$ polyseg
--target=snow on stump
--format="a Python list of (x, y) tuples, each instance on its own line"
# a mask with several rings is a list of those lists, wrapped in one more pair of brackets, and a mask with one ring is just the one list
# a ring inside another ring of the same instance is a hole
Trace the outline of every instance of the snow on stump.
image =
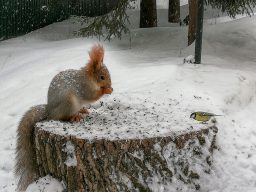
[(176, 189), (189, 188), (196, 189), (200, 189), (200, 176), (203, 174), (209, 174), (211, 169), (213, 151), (215, 147), (217, 129), (214, 124), (200, 124), (189, 118), (190, 113), (184, 106), (182, 109), (178, 101), (171, 99), (167, 99), (157, 103), (153, 98), (143, 99), (139, 96), (127, 97), (121, 100), (111, 97), (106, 98), (105, 101), (90, 107), (90, 115), (85, 118), (83, 122), (77, 124), (55, 121), (37, 123), (35, 131), (35, 141), (36, 145), (37, 161), (41, 177), (50, 174), (54, 177), (64, 182), (68, 191), (154, 191)]

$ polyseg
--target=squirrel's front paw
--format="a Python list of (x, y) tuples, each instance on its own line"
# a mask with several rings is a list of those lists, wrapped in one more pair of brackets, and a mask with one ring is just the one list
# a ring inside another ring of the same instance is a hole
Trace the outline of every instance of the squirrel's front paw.
[(113, 92), (113, 88), (109, 87), (108, 88), (104, 88), (103, 91), (104, 94), (111, 94)]
[(89, 111), (84, 107), (81, 109), (80, 109), (79, 113), (88, 115), (89, 113)]
[(76, 114), (76, 115), (70, 117), (70, 120), (72, 123), (75, 122), (77, 123), (81, 121), (83, 118), (80, 114)]

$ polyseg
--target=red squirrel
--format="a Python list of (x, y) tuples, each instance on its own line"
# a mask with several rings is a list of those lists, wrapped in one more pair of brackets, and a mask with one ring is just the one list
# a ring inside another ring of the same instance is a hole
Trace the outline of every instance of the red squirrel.
[(24, 191), (31, 182), (39, 176), (36, 160), (36, 154), (34, 140), (34, 127), (37, 122), (45, 120), (59, 120), (64, 121), (79, 122), (82, 118), (82, 113), (88, 113), (87, 109), (81, 107), (85, 104), (89, 104), (100, 99), (105, 94), (111, 94), (113, 90), (111, 83), (111, 78), (107, 67), (103, 64), (104, 50), (101, 45), (94, 45), (89, 53), (90, 59), (86, 66), (81, 68), (80, 70), (74, 70), (72, 69), (61, 72), (54, 77), (49, 86), (48, 93), (47, 104), (35, 106), (31, 108), (25, 114), (21, 120), (17, 130), (16, 160), (15, 171), (15, 175), (19, 178), (18, 191)]

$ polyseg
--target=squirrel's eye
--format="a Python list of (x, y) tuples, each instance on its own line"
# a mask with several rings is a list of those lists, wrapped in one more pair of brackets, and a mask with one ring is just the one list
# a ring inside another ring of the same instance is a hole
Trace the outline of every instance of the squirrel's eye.
[(101, 81), (102, 80), (105, 80), (105, 77), (104, 76), (100, 76)]

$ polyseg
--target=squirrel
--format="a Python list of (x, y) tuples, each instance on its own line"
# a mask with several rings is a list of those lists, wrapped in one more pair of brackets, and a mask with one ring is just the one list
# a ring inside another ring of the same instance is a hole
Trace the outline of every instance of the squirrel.
[(25, 190), (30, 183), (39, 176), (39, 171), (37, 167), (35, 146), (34, 141), (34, 127), (37, 122), (45, 120), (57, 120), (75, 122), (79, 122), (82, 118), (82, 114), (88, 114), (88, 110), (82, 106), (85, 104), (89, 104), (101, 98), (105, 94), (111, 94), (113, 90), (111, 83), (111, 78), (107, 67), (103, 64), (104, 52), (103, 46), (99, 45), (94, 45), (89, 53), (90, 59), (86, 66), (81, 68), (80, 70), (69, 70), (63, 71), (56, 75), (51, 82), (48, 91), (47, 104), (34, 106), (27, 111), (21, 120), (17, 130), (16, 158), (15, 171), (15, 175), (19, 178), (17, 190), (21, 191)]

